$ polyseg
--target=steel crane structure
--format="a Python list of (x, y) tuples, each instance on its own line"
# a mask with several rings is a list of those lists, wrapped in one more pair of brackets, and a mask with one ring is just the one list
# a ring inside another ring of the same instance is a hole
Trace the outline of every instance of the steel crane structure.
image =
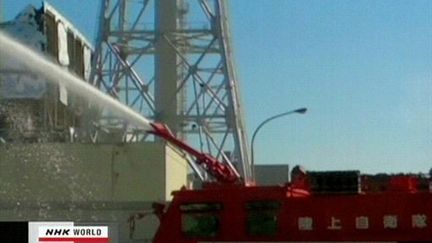
[[(195, 144), (203, 152), (210, 154), (219, 160), (237, 165), (237, 169), (245, 180), (250, 180), (250, 170), (247, 140), (239, 91), (239, 85), (234, 66), (227, 3), (223, 0), (197, 0), (193, 1), (181, 0), (102, 0), (99, 19), (99, 30), (94, 59), (92, 79), (95, 85), (148, 118), (167, 124), (176, 136)], [(146, 139), (145, 135), (141, 136), (135, 132), (130, 136), (124, 136), (130, 139)]]

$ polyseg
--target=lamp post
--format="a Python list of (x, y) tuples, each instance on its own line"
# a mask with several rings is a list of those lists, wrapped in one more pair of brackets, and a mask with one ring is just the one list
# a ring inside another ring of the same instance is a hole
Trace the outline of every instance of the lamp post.
[(254, 164), (255, 166), (254, 159), (254, 142), (257, 134), (262, 127), (269, 122), (278, 118), (292, 114), (296, 113), (301, 114), (305, 114), (307, 110), (307, 108), (301, 108), (297, 109), (281, 113), (268, 118), (259, 124), (257, 128), (255, 130), (252, 137), (251, 144), (251, 164), (252, 174), (252, 178), (255, 179), (255, 171)]

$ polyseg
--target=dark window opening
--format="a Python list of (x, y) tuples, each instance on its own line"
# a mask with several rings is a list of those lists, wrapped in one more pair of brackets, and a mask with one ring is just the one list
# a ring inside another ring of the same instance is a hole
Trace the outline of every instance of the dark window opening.
[(72, 31), (68, 30), (67, 33), (67, 48), (69, 60), (69, 65), (68, 67), (70, 71), (74, 71), (76, 66), (77, 60), (75, 48), (75, 39), (74, 35)]
[(46, 13), (44, 18), (45, 22), (45, 29), (47, 40), (46, 52), (52, 57), (56, 59), (57, 61), (58, 53), (58, 35), (57, 24), (55, 18), (55, 16), (49, 13)]
[(199, 204), (189, 204), (181, 205), (180, 209), (182, 213), (181, 223), (181, 227), (183, 234), (189, 237), (215, 237), (219, 234), (220, 226), (220, 217), (219, 213), (222, 208), (221, 204), (217, 203), (201, 203)]
[(254, 236), (273, 236), (277, 235), (278, 229), (278, 216), (281, 203), (276, 201), (254, 201), (246, 204), (247, 216), (247, 231), (249, 235)]
[(75, 39), (74, 42), (74, 46), (75, 54), (74, 52), (75, 63), (74, 70), (77, 75), (82, 78), (84, 78), (84, 63), (83, 58), (84, 60), (83, 51), (83, 46), (80, 40), (79, 39)]

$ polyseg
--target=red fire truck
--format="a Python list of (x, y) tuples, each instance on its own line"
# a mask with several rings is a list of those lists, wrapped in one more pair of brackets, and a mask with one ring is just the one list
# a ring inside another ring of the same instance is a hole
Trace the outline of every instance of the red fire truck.
[(173, 202), (166, 208), (160, 205), (155, 205), (155, 213), (160, 217), (160, 226), (154, 240), (155, 243), (236, 242), (432, 242), (432, 194), (430, 188), (431, 179), (427, 176), (417, 175), (362, 175), (357, 171), (309, 172), (298, 173), (290, 182), (283, 186), (273, 186), (269, 187), (246, 185), (229, 166), (218, 161), (206, 154), (202, 154), (174, 137), (166, 126), (159, 124), (152, 124), (154, 129), (152, 133), (167, 140), (195, 157), (198, 164), (202, 165), (217, 181), (197, 190), (189, 190), (184, 188), (174, 193)]

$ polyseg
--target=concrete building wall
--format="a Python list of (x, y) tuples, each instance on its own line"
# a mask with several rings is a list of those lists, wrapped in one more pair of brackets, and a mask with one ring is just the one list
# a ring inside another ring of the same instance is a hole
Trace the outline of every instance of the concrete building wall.
[(286, 184), (289, 180), (289, 165), (285, 164), (281, 164), (279, 165), (255, 165), (255, 177), (257, 185), (282, 185)]
[(168, 145), (161, 143), (109, 144), (79, 144), (55, 143), (51, 144), (10, 144), (0, 145), (0, 221), (25, 221), (32, 220), (90, 222), (98, 222), (113, 225), (112, 231), (117, 231), (121, 243), (137, 240), (151, 239), (158, 225), (158, 221), (154, 216), (137, 221), (136, 228), (132, 235), (127, 219), (134, 213), (151, 210), (151, 203), (155, 201), (162, 202), (171, 200), (171, 190), (177, 190), (186, 185), (187, 163), (175, 149)]
[(70, 201), (86, 201), (90, 200), (103, 201), (162, 201), (169, 200), (171, 190), (177, 189), (186, 184), (187, 165), (179, 153), (169, 146), (156, 143), (111, 145), (107, 144), (72, 144), (61, 143), (57, 144), (8, 144), (0, 146), (0, 198), (24, 201), (30, 200), (57, 201), (65, 200)]
[(165, 200), (171, 200), (172, 198), (171, 192), (179, 189), (179, 184), (186, 186), (188, 185), (187, 175), (188, 173), (188, 165), (184, 158), (182, 153), (175, 148), (170, 146), (166, 146), (165, 159), (166, 163), (165, 164), (165, 179), (166, 177), (165, 184), (166, 182), (165, 189)]

